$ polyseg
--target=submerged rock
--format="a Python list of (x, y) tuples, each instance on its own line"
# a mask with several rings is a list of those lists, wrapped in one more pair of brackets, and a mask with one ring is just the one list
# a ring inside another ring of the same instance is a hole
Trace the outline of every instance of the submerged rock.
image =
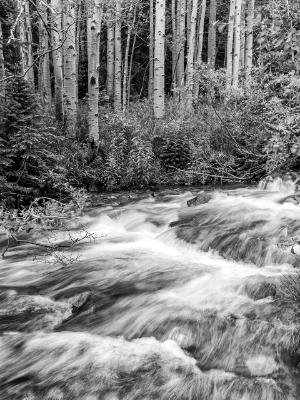
[(202, 192), (195, 197), (187, 201), (187, 206), (189, 207), (193, 207), (204, 204), (208, 203), (212, 198), (212, 193)]

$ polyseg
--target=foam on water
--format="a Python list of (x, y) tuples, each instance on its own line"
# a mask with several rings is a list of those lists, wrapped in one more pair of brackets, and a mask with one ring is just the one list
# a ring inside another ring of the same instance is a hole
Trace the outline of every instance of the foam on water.
[[(292, 304), (284, 302), (280, 293), (282, 276), (294, 273), (293, 265), (299, 260), (289, 249), (279, 248), (276, 242), (300, 234), (300, 211), (295, 205), (279, 203), (286, 193), (258, 190), (249, 188), (214, 192), (209, 202), (191, 209), (186, 208), (186, 201), (194, 196), (191, 192), (145, 197), (121, 206), (99, 208), (84, 216), (78, 224), (97, 234), (99, 239), (80, 248), (81, 259), (76, 263), (62, 267), (35, 263), (26, 254), (26, 249), (16, 249), (17, 261), (13, 257), (1, 261), (0, 283), (3, 294), (0, 298), (0, 400), (50, 399), (77, 400), (200, 400), (297, 400), (299, 396), (299, 327)], [(261, 242), (253, 241), (253, 237), (260, 238)]]

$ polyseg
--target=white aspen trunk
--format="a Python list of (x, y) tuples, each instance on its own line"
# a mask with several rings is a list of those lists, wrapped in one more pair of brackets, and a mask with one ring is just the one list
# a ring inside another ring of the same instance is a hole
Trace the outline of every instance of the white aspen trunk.
[(177, 11), (178, 19), (177, 17), (178, 23), (177, 29), (178, 31), (178, 49), (177, 72), (177, 86), (181, 88), (184, 84), (184, 75), (185, 68), (184, 63), (185, 55), (185, 51), (186, 35), (185, 31), (186, 25), (185, 27), (186, 13), (186, 0), (179, 0), (179, 2)]
[(191, 26), (192, 8), (192, 4), (193, 0), (186, 0), (186, 24), (187, 30), (186, 28), (187, 34), (187, 52), (189, 48), (188, 48), (190, 40), (191, 30)]
[(115, 34), (115, 59), (114, 82), (115, 82), (114, 89), (114, 108), (116, 112), (120, 112), (122, 109), (122, 93), (121, 89), (122, 79), (122, 60), (121, 37), (121, 0), (116, 0), (116, 11)]
[(234, 46), (233, 71), (232, 84), (233, 88), (237, 88), (239, 79), (240, 61), (241, 39), (241, 10), (242, 0), (236, 0), (235, 13), (235, 25)]
[(63, 93), (63, 67), (62, 44), (62, 7), (61, 0), (51, 0), (51, 7), (53, 11), (51, 15), (51, 37), (53, 68), (53, 73), (55, 81), (55, 100), (56, 114), (58, 119), (62, 121), (64, 120)]
[(197, 47), (197, 55), (196, 60), (198, 65), (200, 65), (202, 62), (203, 39), (204, 35), (204, 25), (206, 10), (206, 5), (207, 1), (206, 0), (202, 0), (201, 8), (200, 21), (199, 20)]
[(99, 110), (98, 106), (99, 100), (99, 76), (100, 42), (101, 26), (103, 11), (102, 0), (94, 0), (93, 3), (88, 11), (87, 20), (87, 37), (88, 59), (88, 119), (89, 141), (97, 151), (99, 144)]
[(157, 120), (163, 117), (165, 113), (165, 96), (164, 92), (165, 82), (165, 9), (166, 7), (165, 0), (156, 0), (156, 9), (155, 32), (155, 41), (154, 64), (154, 116)]
[[(149, 54), (149, 70), (148, 91), (148, 99), (149, 101), (153, 101), (153, 89), (154, 69), (154, 0), (150, 0), (150, 30), (149, 29), (150, 33)], [(172, 72), (173, 70), (173, 57), (172, 59)], [(173, 53), (173, 48), (172, 50), (172, 55)], [(171, 0), (174, 1), (176, 0)]]
[(41, 55), (39, 69), (39, 90), (41, 94), (43, 100), (45, 104), (50, 105), (52, 97), (51, 94), (50, 64), (49, 55), (49, 36), (47, 30), (48, 22), (47, 9), (45, 5), (41, 3), (39, 7), (40, 18), (39, 21), (39, 50)]
[(134, 53), (136, 44), (137, 32), (135, 31), (132, 48), (130, 59), (130, 65), (129, 70), (128, 83), (127, 100), (127, 104), (131, 103), (130, 102), (131, 86), (132, 69), (133, 65), (133, 63)]
[(208, 42), (208, 64), (211, 68), (215, 68), (216, 52), (216, 9), (217, 5), (216, 4), (216, 0), (210, 0), (210, 6), (209, 21)]
[[(199, 68), (202, 62), (203, 39), (204, 35), (204, 26), (206, 10), (206, 0), (202, 0), (201, 7), (201, 11), (199, 23), (198, 27), (197, 40), (197, 48), (196, 63), (198, 68)], [(199, 93), (199, 83), (198, 83), (194, 85), (194, 99), (198, 99)]]
[(191, 16), (191, 21), (190, 25), (191, 25), (189, 41), (187, 61), (187, 74), (186, 84), (188, 92), (188, 107), (192, 106), (193, 97), (193, 93), (194, 65), (194, 57), (196, 37), (197, 14), (198, 10), (198, 0), (193, 0)]
[[(136, 9), (134, 9), (134, 12), (132, 22), (128, 21), (128, 26), (127, 37), (125, 53), (124, 65), (123, 78), (123, 89), (122, 102), (123, 112), (125, 112), (127, 105), (128, 79), (129, 59), (129, 55), (131, 36), (133, 28), (135, 24), (136, 13)], [(128, 16), (129, 20), (131, 18), (132, 8), (133, 8), (131, 3), (129, 14)]]
[(115, 48), (114, 50), (115, 45), (114, 43), (115, 39), (114, 28), (114, 20), (113, 22), (114, 14), (112, 9), (111, 7), (108, 11), (107, 16), (107, 75), (106, 86), (107, 94), (112, 101), (114, 94), (114, 54)]
[(79, 86), (78, 82), (79, 76), (78, 77), (79, 71), (79, 67), (80, 59), (79, 61), (80, 53), (80, 41), (81, 29), (82, 7), (82, 0), (77, 0), (77, 7), (76, 14), (77, 12), (76, 19), (77, 23), (76, 24), (76, 38), (75, 42), (76, 46), (76, 55), (77, 53), (76, 62), (76, 69), (77, 77), (76, 75), (77, 85), (76, 87), (77, 91), (76, 96), (78, 101), (78, 94)]
[(68, 0), (64, 0), (63, 25), (63, 34), (64, 38), (63, 47), (64, 94), (65, 118), (70, 131), (74, 133), (75, 131), (77, 116), (77, 67), (76, 40), (76, 2)]
[(233, 70), (233, 45), (234, 31), (235, 9), (236, 0), (231, 0), (230, 3), (229, 21), (228, 28), (227, 49), (227, 54), (226, 75), (226, 86), (228, 90), (231, 86), (232, 84)]
[(24, 75), (24, 79), (26, 79), (30, 85), (34, 88), (34, 76), (33, 63), (32, 40), (32, 35), (31, 20), (29, 12), (29, 3), (27, 0), (22, 4), (23, 10), (23, 14), (21, 18), (19, 23), (20, 45), (21, 70), (22, 75)]
[[(0, 81), (4, 79), (5, 77), (5, 65), (4, 60), (3, 43), (3, 39), (2, 24), (0, 20)], [(2, 93), (0, 89), (0, 91), (0, 96)], [(1, 86), (1, 81), (0, 84)]]
[(5, 78), (5, 64), (3, 48), (3, 38), (2, 25), (0, 20), (0, 103), (4, 100), (5, 96), (5, 85), (3, 81)]
[[(176, 19), (176, 0), (172, 0), (171, 7), (172, 28), (172, 88), (175, 89), (177, 84), (176, 78), (177, 64), (177, 56), (178, 58), (177, 49), (177, 40)], [(154, 0), (149, 0), (152, 1)]]
[(245, 73), (246, 85), (248, 88), (251, 84), (251, 77), (253, 54), (253, 26), (254, 16), (255, 0), (248, 0), (247, 15), (246, 35), (245, 52)]
[(245, 62), (245, 5), (246, 1), (244, 0), (242, 0), (241, 17), (241, 38), (240, 57), (240, 70), (242, 71), (244, 70)]

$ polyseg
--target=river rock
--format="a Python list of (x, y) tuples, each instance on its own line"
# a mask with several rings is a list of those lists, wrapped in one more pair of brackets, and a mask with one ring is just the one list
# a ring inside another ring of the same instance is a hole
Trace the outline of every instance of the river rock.
[(300, 205), (300, 193), (299, 193), (292, 195), (288, 196), (278, 202), (281, 204), (285, 204), (287, 203), (296, 205)]
[(212, 196), (210, 193), (202, 192), (195, 197), (187, 201), (187, 206), (189, 207), (193, 207), (204, 204), (208, 203), (212, 198)]

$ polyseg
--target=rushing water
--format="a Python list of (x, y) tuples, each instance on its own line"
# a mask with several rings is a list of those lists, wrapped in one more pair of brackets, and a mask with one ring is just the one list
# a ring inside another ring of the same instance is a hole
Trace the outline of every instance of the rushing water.
[(280, 201), (289, 193), (250, 189), (214, 190), (210, 202), (191, 208), (186, 207), (187, 200), (193, 197), (193, 193), (184, 191), (162, 192), (156, 196), (146, 195), (119, 205), (118, 199), (110, 199), (115, 204), (90, 209), (78, 223), (85, 224), (88, 230), (99, 234), (97, 240), (80, 248), (81, 258), (77, 262), (64, 266), (33, 262), (30, 255), (23, 259), (28, 247), (12, 249), (0, 264), (0, 400), (267, 400), (300, 400), (300, 384), (297, 318), (293, 304), (284, 302), (281, 293), (282, 276), (294, 274), (298, 261), (297, 249), (278, 245), (283, 241), (300, 235), (300, 214), (298, 206)]

